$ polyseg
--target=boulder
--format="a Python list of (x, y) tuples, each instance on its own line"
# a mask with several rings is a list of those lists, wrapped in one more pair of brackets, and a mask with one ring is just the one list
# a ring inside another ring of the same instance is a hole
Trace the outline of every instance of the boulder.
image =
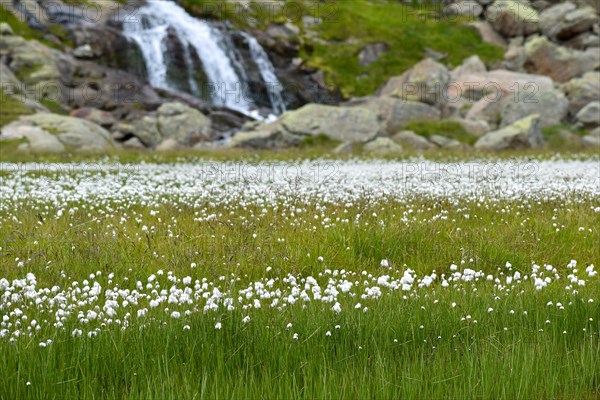
[(496, 31), (494, 29), (489, 22), (485, 21), (477, 21), (466, 24), (475, 29), (479, 34), (484, 42), (504, 48), (508, 45), (507, 44), (506, 39)]
[(85, 44), (83, 45), (78, 47), (74, 49), (72, 53), (74, 57), (82, 59), (91, 59), (95, 56), (92, 48), (89, 44)]
[(590, 134), (583, 137), (582, 140), (582, 144), (586, 147), (600, 147), (600, 127), (595, 128)]
[(58, 144), (53, 139), (49, 139), (47, 135), (40, 133), (42, 131), (52, 134), (61, 143), (65, 150), (71, 151), (104, 151), (113, 148), (113, 143), (107, 130), (92, 122), (77, 118), (49, 113), (38, 113), (33, 115), (23, 116), (18, 120), (8, 125), (9, 129), (16, 127), (25, 127), (24, 129), (36, 127), (41, 129), (33, 131), (36, 138), (45, 141), (45, 143), (55, 149), (59, 149)]
[(511, 71), (523, 71), (523, 66), (527, 60), (527, 56), (523, 45), (524, 41), (522, 37), (518, 37), (510, 40), (508, 48), (504, 53), (503, 60), (501, 64), (503, 69), (507, 69)]
[(354, 152), (356, 144), (352, 142), (344, 142), (335, 147), (333, 151), (334, 154), (350, 154)]
[(586, 7), (578, 8), (575, 4), (568, 2), (557, 4), (543, 11), (539, 16), (539, 24), (541, 32), (547, 37), (552, 39), (565, 40), (571, 38), (580, 33), (590, 30), (595, 23), (600, 19), (592, 7)]
[(416, 134), (412, 131), (404, 130), (406, 131), (401, 131), (392, 136), (392, 139), (403, 144), (407, 144), (414, 149), (432, 149), (438, 147), (432, 143), (424, 137)]
[(156, 117), (151, 115), (146, 115), (141, 118), (133, 123), (133, 135), (136, 137), (147, 147), (153, 148), (157, 145), (162, 141), (162, 136), (158, 128), (158, 122)]
[(478, 140), (475, 144), (475, 148), (485, 150), (499, 150), (529, 148), (540, 148), (543, 144), (543, 137), (539, 127), (540, 119), (540, 115), (534, 114), (519, 120), (508, 126), (496, 131), (489, 132)]
[(486, 121), (482, 120), (477, 120), (461, 118), (453, 118), (452, 121), (458, 122), (465, 131), (469, 134), (473, 136), (480, 137), (489, 132), (491, 129), (489, 125)]
[(430, 141), (440, 147), (446, 149), (459, 149), (467, 146), (457, 140), (445, 137), (445, 136), (434, 134), (429, 137)]
[(380, 125), (381, 133), (383, 134), (392, 135), (412, 121), (421, 120), (437, 120), (441, 118), (441, 113), (438, 109), (423, 103), (411, 101), (406, 101), (395, 97), (383, 96), (381, 97), (365, 97), (357, 99), (347, 103), (346, 106), (356, 107), (365, 109), (369, 113), (375, 116)]
[(446, 5), (443, 10), (443, 14), (447, 16), (464, 16), (468, 17), (475, 18), (479, 17), (483, 12), (483, 8), (477, 1), (471, 0), (462, 0)]
[(228, 147), (254, 148), (257, 149), (276, 149), (296, 146), (302, 142), (303, 138), (302, 136), (291, 134), (281, 127), (281, 121), (276, 121), (268, 124), (263, 124), (248, 131), (239, 131), (231, 138), (227, 144)]
[(72, 111), (70, 115), (74, 117), (84, 119), (90, 121), (107, 129), (111, 127), (116, 123), (116, 119), (111, 113), (104, 111), (91, 107), (84, 107)]
[(65, 147), (56, 136), (36, 126), (13, 124), (15, 123), (4, 126), (0, 132), (0, 141), (22, 140), (26, 140), (26, 142), (20, 149), (36, 153), (55, 153), (65, 151)]
[(158, 108), (157, 113), (158, 130), (163, 138), (172, 138), (182, 145), (188, 146), (200, 141), (210, 140), (210, 128), (211, 124), (210, 120), (199, 111), (181, 103), (173, 102), (163, 104)]
[(447, 93), (448, 101), (454, 101), (454, 99), (465, 98), (471, 101), (476, 101), (484, 98), (488, 101), (494, 101), (499, 100), (502, 96), (513, 93), (520, 89), (527, 90), (533, 88), (540, 92), (554, 89), (554, 82), (546, 76), (540, 75), (522, 73), (505, 70), (493, 70), (493, 71), (477, 73), (468, 73), (454, 77), (448, 86)]
[(486, 67), (482, 60), (476, 54), (464, 60), (462, 64), (458, 66), (450, 72), (450, 77), (451, 81), (464, 76), (476, 74), (485, 74), (487, 71)]
[(600, 100), (591, 102), (584, 107), (576, 114), (575, 118), (578, 124), (579, 125), (585, 127), (595, 127), (600, 126)]
[(600, 35), (590, 32), (584, 32), (574, 37), (568, 41), (563, 43), (565, 46), (570, 47), (576, 49), (584, 50), (593, 47), (600, 47)]
[(4, 36), (4, 35), (8, 36), (9, 35), (13, 35), (14, 32), (13, 31), (12, 27), (6, 22), (0, 22), (0, 35)]
[(563, 88), (569, 101), (568, 111), (571, 116), (575, 116), (580, 110), (592, 101), (597, 101), (600, 97), (600, 71), (593, 71), (585, 74), (580, 78), (575, 78), (566, 83)]
[(381, 91), (381, 95), (388, 95), (402, 98), (403, 100), (418, 101), (431, 105), (438, 105), (445, 102), (444, 91), (450, 79), (449, 71), (446, 67), (430, 58), (426, 58), (415, 65), (398, 79), (391, 80), (385, 85)]
[(365, 144), (362, 150), (369, 153), (386, 154), (401, 153), (403, 150), (402, 146), (391, 139), (386, 137), (379, 137)]
[(553, 90), (538, 92), (534, 90), (525, 90), (517, 92), (514, 95), (506, 96), (502, 101), (500, 114), (502, 127), (509, 125), (529, 115), (536, 114), (540, 115), (540, 128), (543, 128), (560, 124), (567, 115), (568, 107), (568, 101), (565, 95), (559, 90)]
[(131, 137), (121, 143), (121, 146), (128, 149), (142, 150), (146, 149), (146, 146), (136, 137)]
[(529, 35), (538, 31), (538, 24), (539, 16), (537, 11), (524, 2), (513, 0), (497, 0), (486, 9), (485, 16), (495, 30), (508, 37), (525, 36)]
[(550, 42), (546, 37), (542, 36), (531, 40), (525, 44), (526, 59), (524, 67), (528, 72), (539, 74), (546, 75), (559, 82), (564, 82), (600, 67), (600, 48), (590, 48), (584, 51), (580, 51), (562, 47)]
[(366, 142), (376, 137), (381, 132), (381, 125), (376, 115), (365, 108), (359, 107), (339, 107), (315, 104), (309, 104), (297, 110), (286, 113), (281, 119), (282, 127), (291, 134), (301, 136), (311, 136), (324, 135), (334, 140), (345, 142)]
[(368, 45), (360, 51), (359, 55), (359, 62), (360, 66), (364, 67), (374, 63), (386, 52), (388, 51), (389, 47), (386, 43), (374, 43)]

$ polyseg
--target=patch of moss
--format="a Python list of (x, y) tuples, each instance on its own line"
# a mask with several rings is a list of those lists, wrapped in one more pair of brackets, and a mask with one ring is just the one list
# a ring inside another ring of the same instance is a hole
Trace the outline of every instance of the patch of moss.
[(23, 115), (29, 115), (33, 113), (33, 111), (27, 107), (24, 103), (17, 98), (13, 96), (4, 93), (3, 89), (0, 86), (0, 126), (4, 126), (17, 119)]
[(333, 148), (339, 144), (340, 142), (332, 139), (326, 135), (322, 134), (319, 134), (315, 136), (308, 136), (303, 139), (299, 146), (301, 148), (317, 147), (328, 148)]
[(568, 131), (577, 135), (581, 137), (585, 136), (589, 133), (583, 129), (580, 129), (568, 124), (561, 124), (543, 128), (542, 129), (542, 133), (547, 139), (557, 135), (562, 131)]
[(418, 121), (413, 121), (406, 125), (403, 129), (412, 131), (421, 136), (428, 138), (432, 135), (440, 135), (448, 138), (457, 140), (462, 143), (473, 144), (477, 141), (477, 137), (468, 133), (458, 122), (446, 120), (436, 121), (420, 120)]
[[(59, 50), (63, 50), (65, 46), (72, 47), (72, 41), (70, 40), (68, 31), (63, 27), (59, 25), (51, 25), (44, 31), (31, 28), (26, 22), (22, 21), (0, 4), (0, 22), (5, 22), (10, 25), (15, 35), (20, 36), (27, 40), (36, 40), (45, 45)], [(49, 34), (59, 41), (48, 39)]]

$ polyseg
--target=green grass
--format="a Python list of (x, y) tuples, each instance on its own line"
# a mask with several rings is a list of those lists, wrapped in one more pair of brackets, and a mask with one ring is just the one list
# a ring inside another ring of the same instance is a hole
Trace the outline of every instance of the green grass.
[(463, 143), (473, 145), (477, 140), (479, 138), (468, 133), (458, 122), (445, 120), (438, 121), (432, 120), (434, 121), (423, 120), (425, 121), (414, 121), (405, 126), (403, 129), (412, 131), (421, 136), (428, 138), (432, 135), (440, 135), (448, 138), (457, 140)]
[(48, 26), (45, 31), (30, 28), (26, 23), (18, 18), (0, 4), (0, 22), (5, 22), (10, 25), (15, 35), (20, 36), (28, 40), (36, 40), (47, 46), (60, 50), (64, 50), (65, 47), (72, 47), (73, 45), (67, 30), (61, 26), (56, 24)]
[[(327, 84), (336, 88), (346, 97), (372, 94), (391, 77), (399, 75), (424, 58), (426, 48), (448, 55), (443, 61), (450, 66), (457, 65), (473, 54), (478, 54), (485, 63), (502, 59), (503, 49), (482, 42), (477, 32), (463, 24), (465, 19), (439, 17), (439, 6), (429, 5), (407, 6), (398, 1), (377, 1), (369, 0), (335, 1), (320, 3), (301, 1), (288, 1), (295, 6), (278, 12), (250, 12), (255, 9), (264, 11), (265, 7), (251, 8), (249, 13), (242, 12), (230, 3), (201, 0), (186, 0), (183, 4), (190, 13), (200, 16), (227, 19), (242, 28), (249, 28), (249, 21), (253, 20), (260, 29), (271, 23), (284, 23), (287, 17), (316, 15), (322, 17), (323, 23), (316, 28), (316, 37), (303, 30), (300, 55), (309, 65), (325, 71)], [(362, 48), (371, 43), (385, 43), (390, 48), (377, 62), (364, 67), (360, 67), (358, 55)]]
[[(52, 334), (53, 345), (41, 350), (36, 339), (24, 339), (13, 345), (0, 341), (4, 367), (0, 368), (0, 398), (283, 398), (483, 398), (567, 398), (596, 399), (600, 394), (599, 303), (586, 303), (588, 298), (600, 299), (600, 286), (597, 281), (570, 295), (560, 285), (538, 293), (530, 285), (505, 295), (489, 287), (476, 292), (434, 288), (428, 296), (403, 299), (400, 290), (375, 301), (363, 301), (370, 311), (332, 313), (327, 305), (312, 303), (304, 311), (299, 304), (280, 311), (269, 309), (253, 310), (250, 324), (240, 323), (246, 312), (220, 312), (213, 316), (200, 313), (162, 325), (147, 318), (145, 330), (133, 328), (124, 332), (110, 326), (95, 339), (72, 339), (70, 324), (64, 333)], [(175, 203), (158, 206), (159, 215), (151, 216), (147, 206), (122, 204), (119, 200), (101, 207), (114, 210), (105, 215), (82, 203), (73, 215), (54, 219), (55, 210), (24, 203), (0, 210), (1, 229), (0, 276), (10, 279), (22, 276), (25, 269), (14, 269), (15, 259), (28, 260), (26, 270), (35, 273), (40, 285), (64, 284), (59, 271), (81, 281), (93, 272), (115, 273), (119, 287), (126, 288), (160, 269), (197, 278), (234, 274), (241, 277), (240, 289), (250, 280), (264, 277), (266, 265), (273, 266), (273, 277), (288, 273), (317, 274), (327, 268), (381, 274), (380, 260), (387, 257), (398, 270), (405, 264), (421, 273), (449, 273), (449, 264), (474, 258), (473, 268), (493, 274), (509, 260), (516, 270), (529, 271), (532, 262), (553, 264), (564, 274), (564, 265), (575, 257), (582, 266), (600, 262), (600, 218), (591, 208), (598, 202), (589, 198), (574, 203), (548, 202), (531, 205), (527, 201), (478, 204), (419, 199), (406, 203), (391, 202), (330, 205), (325, 209), (288, 200), (261, 218), (260, 207), (232, 204), (210, 221), (195, 222), (195, 211), (211, 205), (200, 203), (193, 207)], [(358, 214), (363, 216), (358, 224), (339, 224), (325, 230), (311, 216), (355, 219)], [(290, 224), (290, 212), (297, 206), (305, 207), (305, 222)], [(159, 227), (140, 241), (131, 235), (143, 224)], [(573, 304), (561, 313), (545, 305), (549, 301)], [(409, 210), (419, 210), (408, 225), (398, 220)], [(459, 322), (467, 313), (479, 321), (476, 325)], [(445, 209), (447, 219), (431, 218)], [(215, 319), (223, 323), (223, 330), (214, 330)], [(579, 232), (579, 226), (594, 228), (592, 232)], [(557, 233), (552, 221), (565, 226)], [(198, 262), (198, 269), (190, 270), (190, 262)], [(292, 340), (292, 333), (299, 333), (299, 341)], [(13, 210), (16, 220), (10, 218), (7, 210)], [(502, 301), (492, 300), (498, 293)]]
[(17, 98), (13, 96), (4, 93), (3, 89), (0, 87), (0, 127), (1, 127), (17, 119), (23, 115), (28, 115), (33, 113), (33, 111), (24, 105), (24, 103)]

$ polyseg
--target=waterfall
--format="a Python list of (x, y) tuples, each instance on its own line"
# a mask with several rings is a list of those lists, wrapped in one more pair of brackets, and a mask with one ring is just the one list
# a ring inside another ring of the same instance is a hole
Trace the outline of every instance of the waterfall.
[[(182, 7), (171, 1), (149, 1), (136, 12), (136, 22), (127, 22), (122, 25), (125, 36), (134, 41), (139, 47), (143, 56), (150, 84), (156, 87), (168, 89), (179, 89), (169, 76), (169, 63), (167, 58), (172, 55), (167, 48), (168, 36), (174, 33), (182, 48), (187, 76), (177, 78), (186, 81), (191, 94), (202, 97), (214, 104), (237, 110), (253, 117), (257, 117), (256, 106), (248, 92), (248, 84), (243, 63), (236, 55), (236, 51), (231, 42), (222, 32), (204, 21), (190, 16)], [(286, 110), (282, 96), (281, 85), (277, 79), (274, 69), (265, 51), (251, 35), (243, 34), (248, 44), (252, 60), (260, 71), (260, 75), (266, 87), (272, 110), (277, 114)], [(192, 51), (199, 58), (207, 83), (199, 86), (195, 74), (197, 70), (194, 65)]]
[(273, 110), (278, 114), (282, 113), (286, 111), (285, 103), (282, 94), (282, 86), (276, 76), (274, 68), (265, 51), (255, 38), (245, 33), (244, 32), (244, 37), (248, 43), (252, 59), (258, 67), (264, 82), (267, 82), (267, 91), (271, 104)]

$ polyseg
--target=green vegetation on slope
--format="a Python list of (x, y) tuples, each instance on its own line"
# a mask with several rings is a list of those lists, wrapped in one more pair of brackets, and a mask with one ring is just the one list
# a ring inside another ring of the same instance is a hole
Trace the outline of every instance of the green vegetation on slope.
[(448, 138), (457, 140), (462, 143), (473, 144), (477, 141), (477, 137), (468, 133), (458, 122), (446, 120), (435, 121), (437, 120), (433, 120), (429, 121), (414, 121), (405, 126), (404, 129), (412, 131), (421, 136), (428, 138), (432, 135), (440, 135)]
[[(286, 21), (286, 17), (307, 16), (323, 17), (323, 22), (310, 32), (303, 27), (301, 56), (309, 65), (324, 70), (327, 84), (335, 86), (345, 97), (371, 94), (391, 77), (399, 75), (426, 56), (426, 49), (447, 54), (443, 61), (451, 66), (459, 64), (467, 57), (477, 53), (485, 63), (500, 59), (503, 53), (502, 49), (483, 42), (476, 31), (464, 25), (466, 18), (439, 18), (439, 6), (428, 5), (410, 6), (394, 1), (355, 0), (320, 3), (289, 1), (295, 5), (279, 11), (259, 6), (243, 11), (224, 1), (185, 0), (183, 4), (192, 15), (228, 19), (241, 28), (248, 28), (252, 25), (264, 28), (271, 22), (282, 23)], [(365, 66), (360, 66), (358, 54), (366, 45), (383, 42), (389, 48), (376, 62)], [(300, 23), (300, 18), (290, 18), (295, 23)], [(314, 4), (321, 4), (320, 8)]]
[(45, 45), (59, 50), (63, 50), (65, 46), (72, 47), (72, 42), (68, 36), (68, 31), (62, 26), (55, 24), (48, 26), (46, 32), (32, 28), (18, 18), (0, 4), (0, 22), (5, 22), (10, 25), (15, 35), (20, 36), (28, 40), (34, 39)]
[(28, 115), (33, 113), (23, 102), (16, 98), (5, 93), (4, 92), (2, 87), (0, 87), (0, 127), (5, 125), (17, 119), (23, 115)]

